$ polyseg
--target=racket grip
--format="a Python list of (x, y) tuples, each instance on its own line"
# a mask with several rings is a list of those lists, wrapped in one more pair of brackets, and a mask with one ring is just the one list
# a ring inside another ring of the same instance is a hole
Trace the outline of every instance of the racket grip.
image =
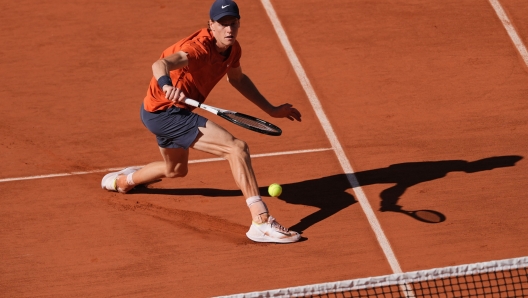
[(190, 98), (186, 98), (184, 102), (188, 105), (196, 107), (199, 107), (200, 105), (200, 103), (199, 102), (195, 100)]

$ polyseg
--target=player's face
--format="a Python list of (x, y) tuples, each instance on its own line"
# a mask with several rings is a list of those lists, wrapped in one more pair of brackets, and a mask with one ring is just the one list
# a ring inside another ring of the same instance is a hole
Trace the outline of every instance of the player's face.
[(240, 26), (240, 20), (235, 17), (231, 16), (226, 16), (216, 21), (211, 21), (210, 27), (217, 42), (217, 46), (221, 51), (225, 50), (235, 43), (238, 34), (238, 30)]

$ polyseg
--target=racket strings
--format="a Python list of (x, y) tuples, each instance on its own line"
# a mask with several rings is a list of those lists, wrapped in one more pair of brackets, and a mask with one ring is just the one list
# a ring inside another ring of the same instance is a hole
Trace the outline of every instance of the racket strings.
[(251, 127), (264, 131), (273, 132), (278, 132), (278, 129), (274, 127), (270, 124), (262, 120), (251, 118), (248, 117), (242, 114), (234, 113), (225, 113), (224, 115), (231, 119), (232, 121)]

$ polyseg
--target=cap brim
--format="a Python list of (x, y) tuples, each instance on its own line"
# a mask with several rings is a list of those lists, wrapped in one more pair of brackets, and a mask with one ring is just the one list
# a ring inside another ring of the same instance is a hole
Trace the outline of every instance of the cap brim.
[(218, 15), (214, 16), (213, 21), (217, 21), (223, 17), (228, 16), (233, 16), (239, 19), (240, 19), (240, 15), (233, 12), (225, 12), (223, 13), (222, 13)]

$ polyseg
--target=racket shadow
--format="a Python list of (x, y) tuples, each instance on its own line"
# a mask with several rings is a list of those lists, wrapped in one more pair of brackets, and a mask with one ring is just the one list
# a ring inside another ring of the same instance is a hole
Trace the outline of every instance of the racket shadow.
[(437, 211), (433, 210), (416, 210), (412, 211), (406, 210), (401, 209), (399, 205), (391, 210), (385, 210), (404, 214), (409, 216), (412, 218), (425, 223), (440, 223), (445, 221), (447, 217), (443, 214)]

